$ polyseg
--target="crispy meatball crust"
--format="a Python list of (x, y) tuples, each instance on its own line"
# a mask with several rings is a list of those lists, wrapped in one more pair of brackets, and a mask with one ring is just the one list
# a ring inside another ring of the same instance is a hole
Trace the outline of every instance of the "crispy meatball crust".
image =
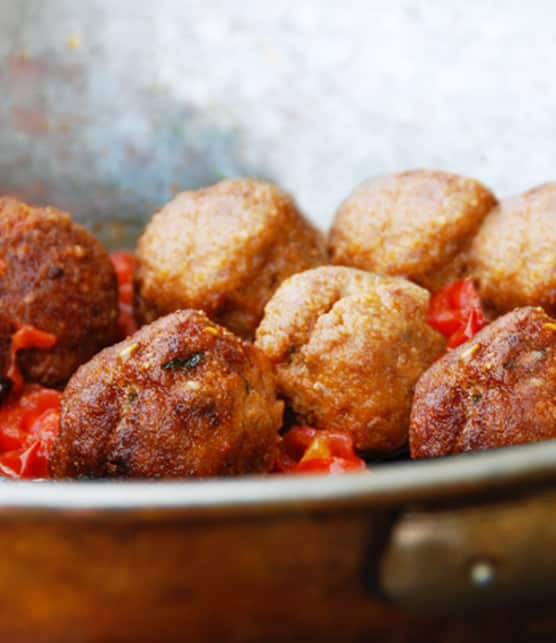
[(325, 266), (295, 275), (284, 282), (267, 305), (264, 318), (257, 332), (256, 344), (264, 351), (274, 365), (279, 390), (300, 421), (322, 428), (344, 431), (352, 435), (356, 449), (365, 452), (389, 452), (402, 446), (406, 442), (413, 388), (419, 376), (443, 350), (444, 339), (425, 322), (429, 295), (427, 291), (403, 279), (379, 276), (352, 268)]
[(49, 350), (31, 349), (19, 352), (19, 364), (25, 377), (48, 386), (56, 386), (65, 383), (78, 366), (115, 339), (118, 310), (116, 277), (109, 257), (99, 242), (83, 227), (73, 222), (68, 214), (51, 207), (32, 207), (12, 198), (1, 198), (0, 203), (0, 257), (2, 264), (0, 275), (0, 307), (12, 325), (30, 324), (57, 337), (56, 346)]
[(237, 179), (223, 181), (205, 189), (181, 193), (155, 215), (139, 241), (136, 266), (136, 310), (141, 321), (150, 322), (162, 315), (181, 308), (202, 309), (216, 322), (225, 326), (244, 338), (252, 339), (263, 314), (264, 306), (282, 280), (294, 273), (325, 263), (326, 259), (323, 237), (300, 213), (289, 196), (271, 184), (256, 179)]
[(56, 478), (101, 477), (138, 478), (163, 478), (200, 477), (270, 471), (274, 463), (284, 404), (277, 400), (271, 368), (266, 358), (257, 348), (211, 322), (203, 312), (187, 310), (168, 315), (143, 328), (125, 341), (106, 349), (80, 368), (70, 381), (62, 399), (61, 428), (51, 456), (51, 474)]
[(495, 313), (501, 314), (519, 306), (536, 305), (542, 306), (550, 315), (556, 315), (556, 183), (549, 183), (504, 201), (488, 215), (472, 245), (470, 256), (470, 271), (478, 286), (480, 294), (486, 305)]
[(515, 310), (499, 318), (481, 331), (471, 340), (443, 356), (422, 376), (417, 384), (411, 417), (410, 436), (410, 449), (413, 458), (435, 457), (481, 449), (486, 449), (556, 438), (556, 322), (540, 308), (527, 307)]
[(488, 189), (475, 180), (445, 172), (422, 169), (371, 179), (358, 188), (346, 199), (337, 212), (329, 237), (329, 249), (333, 263), (356, 267), (381, 274), (403, 276), (433, 291), (448, 282), (462, 277), (465, 273), (468, 250), (472, 239), (485, 215), (496, 203), (495, 197)]

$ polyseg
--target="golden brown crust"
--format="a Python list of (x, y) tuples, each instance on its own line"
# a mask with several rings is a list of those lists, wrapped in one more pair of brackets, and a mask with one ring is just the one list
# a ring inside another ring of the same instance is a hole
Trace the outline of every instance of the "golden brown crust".
[(436, 457), (467, 451), (500, 447), (537, 441), (556, 437), (556, 322), (539, 308), (528, 307), (515, 310), (499, 318), (481, 331), (471, 340), (441, 358), (423, 375), (417, 384), (411, 417), (410, 438), (411, 455), (415, 458)]
[(494, 195), (476, 180), (444, 172), (421, 169), (382, 177), (368, 181), (354, 191), (339, 208), (329, 236), (329, 249), (334, 263), (363, 269), (382, 274), (403, 276), (433, 291), (448, 282), (462, 277), (466, 270), (467, 253), (472, 239), (485, 215), (497, 203)]
[(318, 427), (349, 432), (353, 436), (355, 447), (360, 451), (387, 452), (399, 448), (406, 441), (413, 388), (419, 376), (443, 350), (444, 340), (424, 322), (429, 296), (427, 291), (403, 279), (382, 277), (351, 268), (326, 266), (295, 275), (284, 282), (267, 305), (264, 318), (257, 332), (256, 344), (264, 351), (274, 365), (279, 390), (300, 420)]
[(135, 281), (137, 288), (136, 308), (140, 319), (147, 322), (180, 308), (202, 309), (215, 321), (224, 325), (243, 337), (252, 338), (263, 313), (264, 306), (282, 280), (292, 274), (325, 262), (324, 241), (320, 233), (304, 219), (289, 196), (271, 184), (253, 179), (226, 180), (205, 189), (181, 193), (153, 217), (138, 244)]
[(273, 467), (284, 403), (277, 401), (271, 368), (266, 358), (258, 349), (211, 322), (202, 311), (178, 311), (144, 327), (129, 339), (103, 351), (79, 369), (70, 381), (63, 396), (60, 433), (55, 444), (51, 461), (51, 472), (54, 478), (94, 477), (163, 478), (200, 477), (270, 471)]
[(33, 207), (12, 198), (1, 198), (0, 203), (0, 258), (2, 262), (0, 273), (0, 307), (7, 315), (11, 324), (30, 324), (57, 337), (56, 346), (49, 350), (32, 349), (19, 352), (19, 364), (26, 378), (52, 386), (64, 384), (78, 366), (86, 361), (99, 350), (114, 340), (118, 313), (116, 277), (109, 257), (99, 242), (83, 227), (73, 222), (68, 214), (51, 207)]
[(487, 307), (500, 314), (521, 306), (540, 305), (550, 314), (556, 314), (556, 183), (548, 183), (504, 201), (488, 215), (473, 243), (470, 256), (470, 271), (478, 286), (480, 294)]

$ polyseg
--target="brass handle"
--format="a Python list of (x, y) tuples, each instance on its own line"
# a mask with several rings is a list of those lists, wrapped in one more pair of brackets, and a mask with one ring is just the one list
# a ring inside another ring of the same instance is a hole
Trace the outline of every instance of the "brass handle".
[(408, 610), (422, 612), (459, 610), (473, 608), (485, 609), (491, 606), (544, 599), (551, 595), (556, 597), (556, 491), (551, 490), (531, 497), (467, 508), (423, 512), (412, 511), (401, 516), (394, 526), (379, 567), (379, 575), (382, 592), (394, 603)]

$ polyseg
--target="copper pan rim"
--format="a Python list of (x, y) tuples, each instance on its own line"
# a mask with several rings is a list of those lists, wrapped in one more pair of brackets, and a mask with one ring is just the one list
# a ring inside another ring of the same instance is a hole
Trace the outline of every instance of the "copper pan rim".
[(56, 482), (7, 481), (0, 483), (0, 519), (17, 511), (94, 517), (139, 514), (155, 516), (158, 521), (162, 516), (186, 515), (192, 517), (201, 517), (291, 511), (303, 511), (320, 508), (337, 509), (405, 504), (464, 495), (484, 495), (510, 487), (529, 486), (556, 478), (556, 440), (434, 460), (379, 465), (365, 472), (339, 475), (277, 475), (205, 480), (161, 481), (88, 481)]

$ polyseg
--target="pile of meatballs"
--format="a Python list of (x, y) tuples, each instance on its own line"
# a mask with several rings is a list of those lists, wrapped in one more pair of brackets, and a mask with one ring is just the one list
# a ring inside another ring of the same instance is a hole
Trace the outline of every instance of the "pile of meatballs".
[[(207, 188), (179, 194), (154, 215), (138, 242), (135, 258), (134, 311), (140, 330), (117, 343), (118, 289), (109, 255), (89, 231), (55, 208), (30, 206), (13, 198), (0, 198), (0, 378), (6, 375), (10, 336), (24, 323), (57, 336), (54, 348), (21, 350), (17, 359), (26, 380), (64, 389), (60, 427), (49, 462), (52, 478), (173, 478), (219, 476), (273, 471), (281, 430), (294, 423), (349, 433), (357, 452), (368, 459), (384, 459), (409, 446), (411, 457), (422, 458), (556, 438), (556, 321), (549, 316), (556, 314), (556, 182), (500, 202), (479, 181), (439, 171), (418, 170), (372, 179), (355, 190), (340, 206), (327, 239), (303, 217), (292, 198), (274, 185), (255, 179), (226, 180)], [(471, 340), (446, 353), (445, 338), (426, 323), (430, 295), (446, 284), (462, 278), (472, 278), (491, 322)]]

